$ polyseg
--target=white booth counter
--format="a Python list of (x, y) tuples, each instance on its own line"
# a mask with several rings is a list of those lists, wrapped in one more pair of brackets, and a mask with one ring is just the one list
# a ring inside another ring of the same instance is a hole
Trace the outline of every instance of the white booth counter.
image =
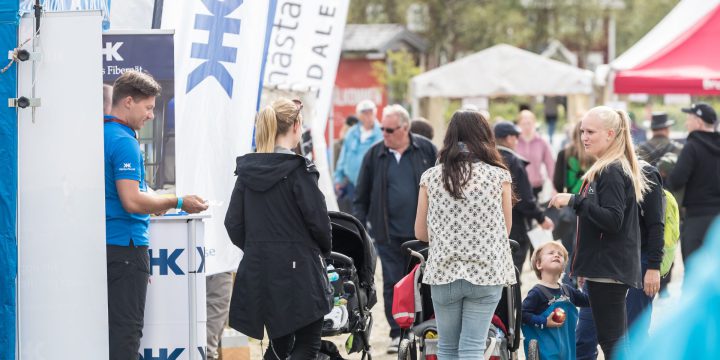
[(206, 346), (206, 295), (204, 231), (203, 219), (209, 218), (209, 215), (171, 215), (151, 217), (149, 230), (150, 234), (150, 244), (149, 248), (151, 275), (148, 288), (145, 312), (145, 321), (140, 350), (141, 359), (205, 360)]

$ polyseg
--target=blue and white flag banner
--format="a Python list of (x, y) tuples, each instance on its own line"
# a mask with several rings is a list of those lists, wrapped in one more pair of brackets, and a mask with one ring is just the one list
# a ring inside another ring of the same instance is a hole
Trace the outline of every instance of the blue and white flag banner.
[(211, 218), (206, 220), (205, 230), (207, 275), (236, 270), (242, 254), (230, 241), (223, 223), (234, 184), (235, 158), (251, 151), (252, 138), (268, 28), (274, 13), (275, 0), (185, 0), (165, 3), (162, 28), (175, 29), (176, 119), (176, 191), (178, 195), (197, 194), (210, 201)]
[(270, 41), (265, 73), (265, 85), (283, 85), (291, 88), (308, 87), (314, 89), (316, 99), (312, 119), (306, 118), (305, 122), (310, 122), (314, 152), (314, 160), (321, 174), (320, 185), (330, 210), (338, 210), (328, 164), (325, 134), (340, 55), (348, 10), (349, 0), (302, 0), (304, 1), (278, 0)]

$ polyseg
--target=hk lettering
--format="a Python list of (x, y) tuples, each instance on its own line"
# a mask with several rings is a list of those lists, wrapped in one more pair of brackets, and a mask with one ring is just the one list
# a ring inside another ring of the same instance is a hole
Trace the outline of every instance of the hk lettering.
[(119, 42), (114, 43), (110, 42), (106, 42), (104, 47), (101, 52), (105, 57), (105, 60), (109, 62), (112, 61), (124, 61), (124, 59), (119, 53), (119, 48), (125, 43)]
[[(150, 267), (151, 275), (155, 274), (155, 269), (157, 266), (160, 275), (167, 275), (171, 272), (175, 275), (186, 275), (182, 268), (178, 265), (177, 261), (184, 252), (184, 249), (176, 249), (171, 252), (167, 249), (158, 249), (157, 257), (154, 256), (153, 249), (149, 249)], [(205, 255), (202, 247), (195, 248), (200, 256), (200, 262), (196, 271), (190, 271), (190, 273), (203, 273), (204, 271)]]
[(194, 29), (208, 31), (208, 43), (193, 43), (191, 49), (191, 58), (205, 60), (188, 75), (186, 93), (188, 93), (207, 78), (211, 77), (215, 78), (231, 99), (234, 81), (229, 72), (220, 62), (235, 63), (237, 58), (237, 48), (223, 45), (224, 34), (240, 34), (241, 20), (226, 17), (242, 5), (243, 0), (201, 0), (211, 15), (196, 14), (195, 19)]
[[(140, 360), (175, 360), (179, 359), (179, 356), (184, 352), (185, 348), (177, 348), (170, 352), (169, 349), (163, 348), (158, 349), (158, 354), (159, 353), (157, 357), (153, 356), (153, 349), (143, 349), (143, 353), (138, 355), (140, 355)], [(200, 359), (205, 359), (205, 351), (203, 347), (198, 347), (198, 352), (202, 358)]]

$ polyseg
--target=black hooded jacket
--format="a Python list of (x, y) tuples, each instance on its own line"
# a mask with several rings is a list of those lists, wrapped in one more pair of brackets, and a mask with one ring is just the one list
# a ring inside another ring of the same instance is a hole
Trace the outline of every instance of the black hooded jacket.
[(572, 264), (572, 275), (593, 278), (609, 278), (636, 288), (642, 288), (640, 255), (641, 243), (639, 217), (639, 210), (631, 178), (624, 173), (619, 163), (613, 163), (605, 168), (592, 183), (583, 185), (580, 194), (574, 196), (570, 204), (578, 216), (578, 230)]
[(687, 217), (708, 216), (720, 215), (720, 133), (696, 131), (690, 133), (674, 168), (668, 179), (668, 188), (674, 191), (685, 188), (685, 193), (682, 205), (686, 208)]
[(329, 283), (323, 257), (331, 251), (331, 227), (324, 198), (317, 185), (319, 174), (314, 165), (301, 156), (281, 153), (254, 153), (237, 158), (237, 179), (225, 220), (225, 225), (232, 242), (245, 252), (238, 269), (232, 296), (229, 320), (230, 326), (253, 338), (262, 339), (264, 327), (271, 339), (289, 334), (321, 318), (332, 309), (332, 288)]
[(647, 263), (647, 268), (652, 269), (659, 270), (662, 261), (664, 241), (665, 208), (666, 202), (663, 190), (663, 183), (659, 171), (653, 166), (646, 162), (640, 162), (647, 179), (651, 181), (650, 190), (646, 193), (640, 206), (640, 215), (639, 219), (641, 235), (641, 259)]
[(529, 220), (536, 219), (540, 224), (544, 222), (545, 217), (543, 212), (538, 206), (535, 201), (532, 187), (529, 180), (526, 167), (530, 163), (521, 156), (507, 147), (499, 146), (497, 148), (510, 172), (513, 182), (513, 189), (519, 200), (513, 207), (512, 212), (512, 226), (510, 238), (520, 241), (527, 237), (528, 227)]

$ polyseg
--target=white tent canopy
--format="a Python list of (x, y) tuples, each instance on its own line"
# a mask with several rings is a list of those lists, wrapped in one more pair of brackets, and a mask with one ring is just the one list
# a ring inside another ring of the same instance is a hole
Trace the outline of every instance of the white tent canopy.
[(427, 97), (460, 98), (477, 97), (490, 97), (520, 95), (530, 96), (551, 95), (590, 94), (592, 90), (593, 73), (561, 62), (546, 58), (540, 55), (505, 44), (499, 44), (412, 78), (411, 87), (412, 96), (416, 99)]

